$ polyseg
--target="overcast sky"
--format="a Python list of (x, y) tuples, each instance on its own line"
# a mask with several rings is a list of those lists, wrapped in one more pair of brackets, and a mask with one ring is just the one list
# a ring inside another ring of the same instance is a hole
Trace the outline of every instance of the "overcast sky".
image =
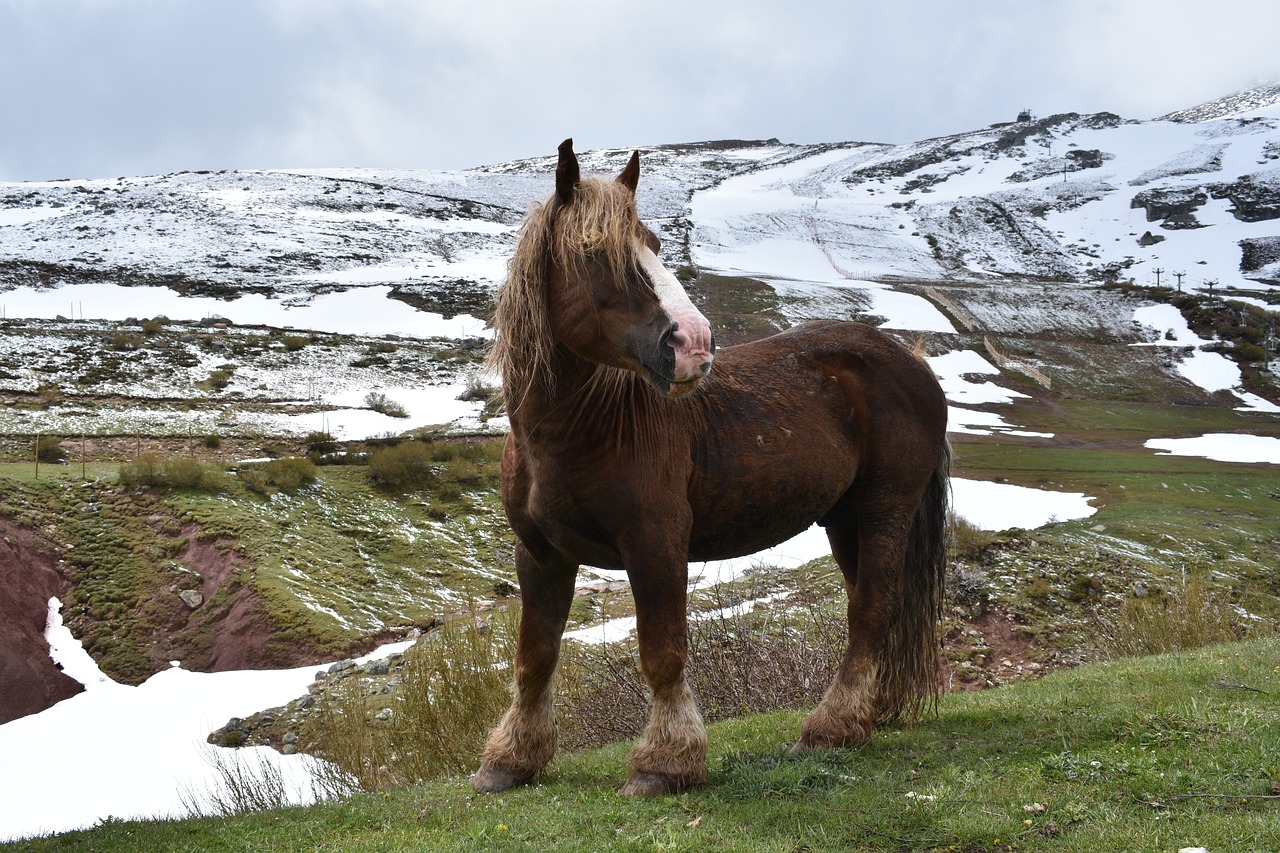
[(580, 150), (731, 138), (777, 138), (789, 142), (853, 141), (906, 142), (1011, 120), (1026, 106), (1036, 113), (1112, 111), (1128, 118), (1150, 118), (1253, 86), (1280, 81), (1280, 2), (1273, 0), (741, 0), (11, 0), (0, 0), (0, 180), (107, 177), (200, 169), (338, 167), (454, 169), (552, 153), (561, 139), (573, 135)]

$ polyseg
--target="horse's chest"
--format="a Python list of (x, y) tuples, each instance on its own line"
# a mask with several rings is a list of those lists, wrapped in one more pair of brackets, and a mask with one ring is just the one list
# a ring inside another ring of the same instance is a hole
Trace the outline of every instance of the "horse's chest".
[(563, 470), (551, 469), (528, 478), (518, 506), (508, 506), (508, 514), (518, 535), (525, 539), (536, 538), (544, 541), (561, 553), (579, 563), (586, 563), (604, 568), (621, 567), (621, 559), (617, 544), (618, 532), (626, 528), (628, 518), (634, 518), (634, 499), (621, 483), (600, 475), (588, 480), (567, 476)]

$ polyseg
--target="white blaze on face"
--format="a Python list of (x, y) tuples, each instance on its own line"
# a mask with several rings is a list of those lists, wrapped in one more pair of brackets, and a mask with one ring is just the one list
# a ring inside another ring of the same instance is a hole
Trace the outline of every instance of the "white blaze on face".
[(677, 383), (700, 379), (709, 372), (713, 356), (710, 324), (689, 299), (683, 287), (649, 247), (641, 246), (638, 252), (639, 265), (649, 279), (664, 310), (678, 327), (671, 335), (669, 341), (675, 352), (675, 379)]

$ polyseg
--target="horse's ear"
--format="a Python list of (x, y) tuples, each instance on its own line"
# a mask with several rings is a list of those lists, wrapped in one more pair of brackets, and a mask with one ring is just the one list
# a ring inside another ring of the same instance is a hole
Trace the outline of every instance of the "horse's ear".
[(556, 195), (562, 203), (569, 203), (572, 199), (576, 187), (580, 179), (580, 171), (578, 161), (573, 150), (573, 140), (570, 138), (563, 141), (558, 148), (559, 159), (556, 171)]
[(628, 189), (634, 195), (637, 190), (640, 172), (640, 159), (638, 151), (634, 151), (626, 167), (616, 180)]

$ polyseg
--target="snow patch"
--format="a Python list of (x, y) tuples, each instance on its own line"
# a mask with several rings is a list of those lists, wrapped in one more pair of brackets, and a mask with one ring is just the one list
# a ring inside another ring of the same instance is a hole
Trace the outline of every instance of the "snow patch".
[(1189, 438), (1160, 438), (1148, 440), (1144, 445), (1149, 448), (1162, 451), (1162, 455), (1169, 455), (1203, 457), (1211, 460), (1230, 462), (1280, 464), (1280, 438), (1245, 434), (1215, 433)]

